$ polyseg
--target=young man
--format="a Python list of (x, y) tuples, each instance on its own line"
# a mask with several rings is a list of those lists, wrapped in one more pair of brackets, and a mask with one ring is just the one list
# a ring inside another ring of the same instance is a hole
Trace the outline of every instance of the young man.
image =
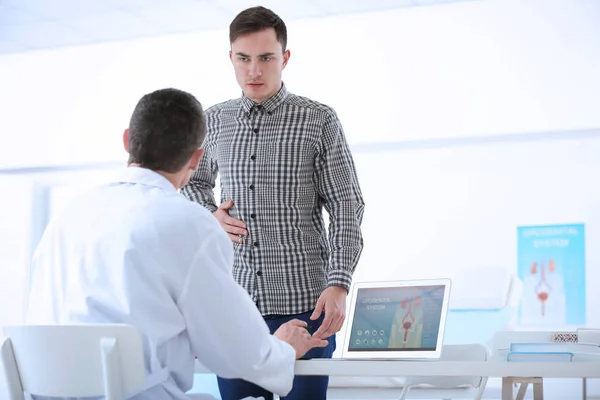
[(203, 155), (202, 145), (206, 132), (206, 119), (200, 103), (190, 94), (174, 89), (164, 89), (145, 95), (136, 106), (123, 139), (125, 148), (129, 153), (129, 164), (112, 183), (103, 186), (80, 198), (50, 223), (36, 250), (26, 321), (31, 324), (124, 323), (136, 327), (143, 336), (147, 379), (143, 389), (126, 397), (141, 400), (184, 400), (193, 383), (194, 355), (206, 366), (221, 376), (245, 379), (284, 395), (292, 389), (295, 359), (315, 346), (328, 346), (327, 341), (309, 337), (304, 321), (293, 320), (271, 335), (253, 302), (231, 276), (233, 257), (230, 241), (217, 222), (206, 209), (185, 199), (177, 190), (187, 183)]
[[(290, 58), (285, 24), (274, 12), (262, 7), (254, 7), (241, 12), (230, 24), (230, 56), (238, 83), (242, 89), (243, 97), (219, 104), (207, 110), (208, 132), (204, 147), (206, 155), (183, 192), (188, 198), (209, 208), (233, 241), (234, 253), (233, 277), (246, 289), (273, 331), (291, 317), (306, 321), (313, 336), (328, 339), (330, 346), (309, 352), (305, 358), (330, 358), (335, 348), (335, 334), (342, 326), (345, 316), (345, 302), (355, 268), (363, 248), (361, 225), (364, 205), (353, 161), (340, 123), (333, 109), (317, 102), (288, 92), (280, 77)], [(325, 399), (328, 382), (328, 377), (296, 377), (292, 391), (286, 399)], [(218, 379), (223, 400), (237, 399), (249, 395), (271, 397), (267, 390), (240, 380)], [(213, 190), (219, 172), (222, 192), (220, 208), (216, 206)], [(329, 237), (326, 232), (322, 213), (324, 207), (330, 216)]]

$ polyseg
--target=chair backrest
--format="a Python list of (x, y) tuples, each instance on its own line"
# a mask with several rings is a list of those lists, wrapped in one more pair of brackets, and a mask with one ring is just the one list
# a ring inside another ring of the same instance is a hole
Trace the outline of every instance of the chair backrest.
[(467, 310), (471, 311), (478, 310), (500, 310), (507, 306), (508, 296), (510, 291), (512, 275), (509, 269), (501, 267), (483, 266), (478, 266), (459, 271), (452, 276), (452, 292), (450, 297), (449, 306), (449, 310)]
[(35, 395), (54, 397), (83, 397), (106, 396), (106, 400), (117, 399), (122, 400), (125, 394), (137, 392), (143, 385), (145, 377), (144, 355), (141, 335), (131, 326), (119, 324), (107, 324), (95, 325), (16, 326), (4, 327), (4, 337), (0, 358), (11, 399), (21, 399), (23, 392)]
[[(441, 359), (443, 361), (487, 361), (489, 354), (487, 347), (481, 344), (462, 344), (460, 345), (443, 345)], [(480, 387), (483, 377), (425, 377), (406, 377), (405, 386), (430, 385), (439, 388), (454, 388), (463, 386), (468, 387)]]
[(9, 338), (3, 338), (0, 342), (0, 398), (5, 398), (11, 400), (24, 400), (24, 395), (18, 372), (14, 358), (13, 348)]
[[(453, 289), (453, 294), (458, 294), (454, 301), (450, 298), (450, 305), (457, 308), (449, 308), (445, 331), (444, 344), (464, 344), (479, 343), (484, 344), (491, 348), (493, 338), (496, 331), (513, 329), (517, 318), (522, 290), (522, 283), (516, 275), (506, 272), (509, 279), (509, 286), (507, 291), (502, 290), (502, 299), (492, 296), (486, 300), (482, 298), (480, 306), (476, 306), (479, 298), (472, 293), (468, 295), (464, 295)], [(494, 282), (499, 276), (492, 274), (493, 279), (481, 280), (485, 282)], [(459, 281), (464, 289), (466, 280)], [(481, 278), (482, 275), (473, 274)], [(502, 279), (502, 286), (506, 282)]]

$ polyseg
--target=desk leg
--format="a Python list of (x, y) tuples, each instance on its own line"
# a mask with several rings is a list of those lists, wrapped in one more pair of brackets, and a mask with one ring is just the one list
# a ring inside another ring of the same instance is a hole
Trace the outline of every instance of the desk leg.
[(587, 400), (587, 378), (584, 377), (582, 380), (582, 396), (583, 400)]
[(502, 400), (513, 400), (513, 378), (507, 377), (503, 377), (502, 380)]
[(524, 383), (520, 383), (519, 390), (518, 389), (516, 400), (522, 400), (526, 397), (525, 396), (528, 386), (528, 382), (522, 382)]
[(533, 400), (543, 400), (543, 378), (524, 378), (506, 377), (502, 377), (502, 400), (513, 400), (513, 385), (515, 382), (521, 384), (517, 396), (517, 400), (522, 400), (526, 392), (527, 387), (530, 382), (533, 386)]
[(533, 399), (536, 400), (543, 400), (543, 378), (536, 378), (536, 380), (533, 384)]

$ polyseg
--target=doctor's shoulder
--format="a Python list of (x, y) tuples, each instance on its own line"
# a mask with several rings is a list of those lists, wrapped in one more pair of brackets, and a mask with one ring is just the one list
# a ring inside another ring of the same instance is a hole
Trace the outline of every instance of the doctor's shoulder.
[(53, 225), (60, 222), (62, 223), (71, 220), (80, 220), (82, 215), (86, 215), (90, 213), (90, 208), (93, 208), (102, 192), (102, 185), (96, 185), (87, 187), (75, 189), (70, 189), (75, 193), (69, 193), (69, 188), (67, 188), (67, 194), (65, 199), (57, 204), (52, 211), (53, 216), (51, 218), (48, 225)]

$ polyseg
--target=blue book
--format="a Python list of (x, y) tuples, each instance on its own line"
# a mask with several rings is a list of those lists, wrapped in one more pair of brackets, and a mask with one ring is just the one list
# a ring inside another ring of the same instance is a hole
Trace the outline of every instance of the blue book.
[(595, 344), (571, 343), (566, 342), (562, 343), (552, 342), (524, 342), (520, 343), (510, 343), (509, 352), (542, 353), (559, 353), (564, 352), (576, 354), (595, 354), (600, 355), (600, 346)]
[(508, 352), (506, 359), (509, 362), (571, 362), (573, 357), (573, 353), (569, 352)]

